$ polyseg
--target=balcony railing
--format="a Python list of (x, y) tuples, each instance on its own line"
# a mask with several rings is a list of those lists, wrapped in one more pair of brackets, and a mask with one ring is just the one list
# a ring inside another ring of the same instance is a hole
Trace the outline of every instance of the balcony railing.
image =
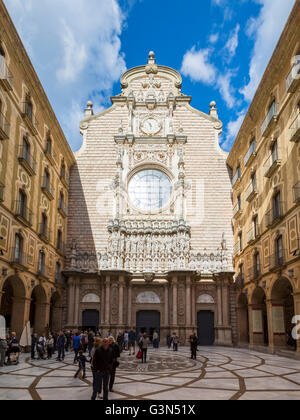
[(260, 267), (258, 267), (255, 265), (249, 269), (248, 274), (250, 281), (252, 281), (256, 280), (260, 277), (261, 273), (260, 271)]
[(0, 183), (0, 202), (3, 202), (4, 200), (4, 196), (5, 188), (4, 184)]
[(63, 202), (59, 203), (58, 211), (60, 212), (60, 213), (64, 218), (68, 216), (68, 207), (64, 204), (66, 203)]
[(39, 226), (39, 235), (42, 240), (49, 243), (51, 235), (51, 231), (45, 224), (41, 223)]
[(21, 252), (15, 248), (12, 248), (11, 251), (11, 260), (12, 264), (15, 264), (22, 267), (27, 267), (29, 262), (29, 258), (27, 254), (23, 252)]
[(23, 102), (23, 117), (26, 121), (30, 129), (32, 134), (35, 135), (37, 134), (38, 124), (38, 122), (33, 112), (31, 104), (27, 101), (28, 102)]
[(38, 275), (44, 278), (49, 278), (50, 274), (50, 270), (49, 267), (44, 264), (43, 265), (39, 265), (38, 268)]
[(271, 106), (267, 115), (262, 125), (261, 129), (261, 133), (262, 135), (266, 134), (267, 129), (269, 128), (272, 122), (277, 121), (277, 106), (276, 102), (273, 102), (272, 106)]
[(0, 111), (0, 140), (5, 140), (9, 138), (10, 130), (10, 124), (4, 115)]
[(294, 142), (298, 142), (300, 139), (300, 113), (298, 113), (290, 128), (290, 141)]
[(278, 222), (284, 217), (285, 208), (285, 204), (284, 202), (280, 202), (279, 204), (273, 207), (270, 211), (266, 213), (266, 226), (269, 227)]
[(239, 274), (236, 278), (236, 279), (235, 283), (237, 287), (242, 287), (240, 288), (244, 287), (245, 281), (244, 277), (244, 273), (239, 273)]
[(240, 243), (241, 242), (239, 242), (235, 244), (234, 247), (234, 256), (238, 254), (242, 251), (242, 247)]
[(286, 262), (286, 250), (281, 250), (281, 251), (269, 257), (269, 262), (270, 270), (271, 270), (282, 267)]
[(0, 79), (1, 83), (6, 91), (8, 91), (13, 89), (13, 80), (14, 82), (13, 76), (9, 68), (6, 64), (5, 59), (6, 58), (1, 55), (0, 56)]
[(278, 150), (277, 150), (270, 154), (270, 155), (266, 161), (265, 160), (264, 169), (264, 176), (268, 178), (270, 178), (276, 170), (276, 169), (280, 167), (281, 163), (281, 160), (280, 155)]
[(241, 214), (242, 212), (242, 208), (240, 203), (237, 203), (235, 207), (234, 206), (233, 215), (234, 218), (238, 218)]
[(300, 78), (300, 67), (295, 64), (292, 68), (286, 80), (286, 86), (287, 92), (292, 93), (293, 93), (296, 91)]
[(36, 163), (31, 154), (27, 151), (26, 147), (22, 146), (20, 146), (19, 153), (19, 158), (18, 156), (19, 161), (22, 165), (27, 171), (31, 175), (37, 174), (36, 173)]
[(244, 162), (245, 166), (251, 163), (256, 154), (256, 142), (252, 142), (249, 148), (247, 153), (244, 158)]
[(253, 242), (260, 237), (260, 229), (257, 225), (256, 227), (253, 227), (247, 234), (247, 243), (249, 244)]
[(257, 185), (256, 181), (252, 181), (247, 188), (245, 193), (245, 197), (246, 201), (250, 202), (258, 193)]
[(46, 196), (51, 200), (55, 199), (54, 198), (55, 191), (54, 188), (50, 182), (48, 178), (44, 177), (43, 176), (43, 180), (42, 189)]
[(232, 180), (232, 186), (233, 188), (239, 179), (240, 181), (241, 176), (240, 171), (237, 171), (235, 175)]
[(300, 201), (300, 181), (298, 181), (297, 184), (294, 185), (293, 189), (294, 201), (295, 203), (299, 203)]
[(31, 226), (32, 226), (33, 220), (33, 214), (30, 209), (25, 206), (24, 205), (21, 201), (16, 201), (15, 204), (15, 217), (26, 225)]

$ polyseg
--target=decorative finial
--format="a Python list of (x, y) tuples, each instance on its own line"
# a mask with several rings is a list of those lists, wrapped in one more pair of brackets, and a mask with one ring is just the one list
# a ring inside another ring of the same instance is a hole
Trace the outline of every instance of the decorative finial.
[(93, 115), (94, 115), (93, 108), (93, 103), (90, 101), (88, 101), (87, 104), (87, 106), (84, 113), (85, 117), (89, 117)]
[(155, 64), (156, 60), (155, 59), (155, 53), (152, 51), (149, 52), (148, 64)]
[(210, 110), (209, 112), (210, 116), (214, 117), (218, 119), (218, 112), (217, 112), (218, 110), (216, 108), (216, 102), (214, 101), (213, 100), (210, 104)]

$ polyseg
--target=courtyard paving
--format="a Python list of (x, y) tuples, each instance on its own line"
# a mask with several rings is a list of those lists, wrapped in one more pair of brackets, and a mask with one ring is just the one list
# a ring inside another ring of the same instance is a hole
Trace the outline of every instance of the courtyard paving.
[[(123, 353), (114, 388), (114, 393), (110, 394), (110, 400), (255, 400), (300, 400), (300, 362), (281, 357), (244, 350), (218, 347), (200, 347), (198, 354), (198, 361), (190, 360), (189, 348), (181, 348), (177, 354), (165, 348), (157, 350), (149, 350), (149, 364), (143, 365), (133, 356)], [(87, 369), (87, 379), (73, 379), (77, 367), (72, 364), (74, 355), (68, 354), (64, 362), (48, 361), (30, 361), (26, 355), (22, 355), (20, 365), (0, 368), (0, 400), (89, 400), (91, 396), (92, 374), (90, 368)]]

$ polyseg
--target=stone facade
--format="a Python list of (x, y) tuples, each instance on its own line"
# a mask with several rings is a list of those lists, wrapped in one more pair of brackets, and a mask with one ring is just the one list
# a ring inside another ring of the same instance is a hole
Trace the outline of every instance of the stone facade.
[[(204, 311), (215, 313), (214, 322), (217, 343), (232, 345), (230, 298), (233, 268), (232, 263), (233, 238), (231, 225), (232, 209), (230, 176), (226, 164), (227, 154), (220, 149), (218, 139), (223, 126), (218, 118), (216, 105), (213, 101), (208, 115), (190, 107), (191, 98), (181, 92), (182, 79), (178, 72), (170, 68), (157, 65), (154, 55), (151, 51), (147, 64), (127, 71), (121, 79), (121, 94), (112, 98), (112, 107), (94, 116), (92, 103), (88, 102), (80, 129), (83, 136), (83, 147), (76, 154), (76, 162), (71, 172), (69, 203), (67, 268), (69, 308), (67, 324), (71, 329), (89, 325), (86, 320), (87, 312), (99, 313), (97, 324), (102, 330), (116, 332), (116, 330), (139, 326), (141, 311), (159, 313), (160, 323), (152, 326), (160, 329), (162, 341), (173, 331), (177, 331), (184, 344), (192, 330), (197, 329), (198, 312)], [(169, 184), (170, 197), (164, 202), (166, 195), (159, 192), (161, 203), (156, 207), (148, 207), (157, 196), (153, 186), (157, 182)], [(95, 302), (83, 303), (84, 296), (92, 292), (96, 297)], [(207, 303), (198, 299), (202, 294), (212, 297)]]
[(0, 314), (6, 318), (7, 327), (20, 335), (26, 323), (30, 320), (32, 328), (40, 333), (46, 328), (60, 329), (63, 325), (65, 299), (65, 288), (60, 274), (64, 267), (64, 243), (66, 242), (67, 228), (68, 177), (70, 168), (74, 162), (74, 156), (55, 117), (54, 113), (2, 1), (0, 1)]
[[(238, 332), (237, 340), (238, 344), (254, 347), (266, 346), (271, 352), (286, 347), (292, 350), (296, 343), (290, 339), (287, 347), (287, 338), (294, 324), (292, 316), (300, 314), (300, 283), (299, 240), (300, 218), (299, 206), (300, 190), (300, 150), (299, 146), (300, 134), (300, 77), (299, 73), (300, 51), (300, 5), (297, 1), (258, 89), (227, 161), (233, 172), (234, 230), (235, 241), (234, 254), (234, 264), (236, 275), (236, 300)], [(300, 344), (298, 340), (298, 353), (300, 353)]]

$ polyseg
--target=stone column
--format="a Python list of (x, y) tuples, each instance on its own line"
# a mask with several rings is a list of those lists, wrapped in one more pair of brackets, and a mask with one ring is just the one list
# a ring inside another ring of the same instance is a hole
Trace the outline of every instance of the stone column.
[(30, 298), (16, 297), (14, 297), (13, 300), (12, 315), (11, 324), (13, 332), (16, 332), (18, 339), (20, 339), (24, 328), (29, 319), (31, 300)]
[(69, 278), (68, 283), (68, 319), (67, 323), (69, 327), (70, 327), (74, 325), (74, 280), (71, 278)]
[(124, 299), (124, 288), (125, 280), (124, 282), (124, 277), (122, 274), (119, 279), (119, 325), (122, 326), (123, 326), (124, 322), (123, 321), (123, 317)]
[(165, 327), (169, 327), (169, 285), (167, 282), (164, 287), (164, 299), (165, 303), (164, 310), (164, 323)]
[(186, 278), (186, 324), (188, 328), (191, 328), (191, 288), (191, 278), (189, 274)]
[(108, 276), (107, 274), (105, 284), (106, 288), (105, 299), (105, 322), (106, 326), (109, 326), (110, 324), (110, 285), (111, 283), (109, 274)]
[(192, 324), (194, 329), (197, 323), (196, 318), (196, 286), (193, 282), (192, 287), (192, 296), (191, 300), (192, 300), (191, 304), (192, 310), (191, 317), (192, 315)]
[(103, 281), (102, 280), (101, 287), (101, 324), (103, 325), (105, 322), (105, 285)]
[(218, 279), (217, 282), (217, 322), (218, 326), (222, 326), (223, 324), (222, 304), (222, 292), (221, 283)]
[(226, 327), (230, 326), (229, 325), (229, 298), (228, 281), (225, 279), (222, 286), (222, 297), (223, 315), (223, 325)]
[(75, 325), (78, 329), (79, 325), (79, 315), (80, 297), (80, 279), (76, 279), (75, 286), (75, 308), (74, 306), (75, 315), (74, 319)]
[(172, 294), (173, 298), (172, 302), (173, 308), (173, 321), (172, 323), (174, 327), (177, 327), (178, 321), (178, 282), (177, 275), (174, 275), (172, 279)]
[(128, 290), (127, 308), (127, 323), (129, 328), (133, 327), (132, 326), (131, 324), (132, 322), (132, 285), (130, 280), (129, 279)]

